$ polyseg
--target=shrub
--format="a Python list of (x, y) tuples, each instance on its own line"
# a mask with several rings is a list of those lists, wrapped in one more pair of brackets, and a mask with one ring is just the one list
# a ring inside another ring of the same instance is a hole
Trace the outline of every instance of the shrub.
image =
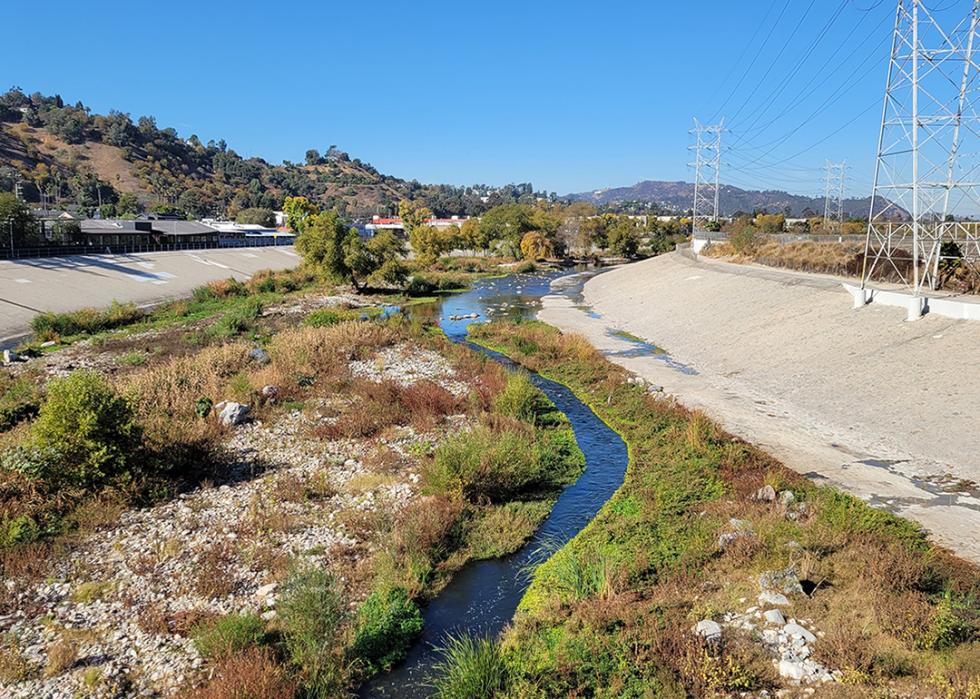
[(285, 649), (290, 661), (302, 672), (305, 688), (311, 697), (333, 697), (343, 684), (343, 675), (338, 640), (343, 614), (344, 604), (333, 577), (323, 570), (312, 568), (305, 568), (294, 572), (283, 586), (277, 606), (277, 612), (281, 624)]
[(340, 314), (335, 311), (327, 310), (319, 310), (311, 313), (304, 319), (304, 324), (313, 327), (324, 327), (337, 324), (344, 319)]
[(744, 255), (750, 254), (756, 245), (756, 233), (754, 228), (746, 226), (730, 236), (729, 243), (736, 253)]
[(22, 515), (17, 517), (0, 521), (0, 549), (10, 548), (35, 541), (40, 537), (40, 530), (37, 523), (30, 516)]
[(541, 392), (534, 385), (526, 372), (519, 371), (508, 373), (506, 386), (494, 401), (494, 410), (500, 414), (515, 418), (531, 424), (540, 426), (557, 424), (560, 420), (560, 414)]
[(40, 400), (37, 387), (30, 381), (24, 378), (20, 378), (9, 382), (0, 398), (0, 432), (9, 430), (22, 421), (35, 417), (38, 413)]
[(91, 487), (109, 478), (125, 474), (140, 443), (140, 430), (129, 402), (118, 395), (98, 374), (88, 371), (77, 371), (65, 378), (51, 381), (48, 394), (32, 427), (27, 447), (4, 456), (4, 466), (51, 483)]
[(261, 301), (256, 298), (249, 298), (236, 307), (225, 314), (212, 328), (212, 333), (218, 337), (229, 338), (252, 329), (255, 320), (261, 315), (262, 307)]
[(458, 489), (471, 500), (476, 501), (485, 498), (492, 500), (505, 500), (542, 483), (543, 479), (536, 447), (532, 433), (507, 429), (495, 431), (485, 426), (480, 426), (467, 433), (456, 434), (436, 449), (433, 462), (427, 473), (427, 484), (434, 489), (446, 492)]
[(376, 591), (369, 595), (359, 610), (354, 640), (351, 649), (351, 654), (365, 662), (368, 671), (387, 670), (395, 663), (404, 658), (414, 638), (421, 632), (423, 625), (422, 616), (415, 602), (409, 599), (405, 590), (397, 588), (384, 591)]
[(435, 696), (441, 699), (470, 699), (494, 697), (506, 687), (508, 675), (505, 659), (498, 644), (490, 638), (461, 635), (448, 637), (445, 647), (439, 649), (442, 659), (434, 665), (437, 678), (435, 682)]
[(132, 324), (143, 320), (146, 314), (133, 304), (121, 304), (114, 301), (107, 309), (88, 308), (66, 313), (47, 312), (39, 314), (31, 320), (31, 328), (36, 339), (43, 341), (85, 333), (91, 334)]
[(224, 659), (238, 654), (251, 647), (261, 645), (265, 638), (265, 630), (263, 620), (255, 614), (246, 613), (244, 614), (230, 614), (213, 622), (200, 624), (193, 629), (191, 633), (195, 646), (202, 656), (211, 659)]
[(267, 649), (253, 647), (223, 660), (216, 666), (213, 679), (203, 688), (190, 695), (195, 699), (293, 699), (296, 695), (297, 683), (289, 678), (286, 669), (277, 663), (271, 652)]

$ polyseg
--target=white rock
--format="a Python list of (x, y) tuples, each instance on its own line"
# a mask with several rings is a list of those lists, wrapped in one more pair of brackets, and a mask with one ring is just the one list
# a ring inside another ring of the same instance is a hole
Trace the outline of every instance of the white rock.
[(758, 500), (770, 502), (776, 500), (776, 492), (772, 485), (765, 485), (756, 492), (755, 497)]
[(228, 426), (239, 425), (247, 419), (250, 409), (247, 405), (234, 402), (227, 402), (221, 410), (219, 414), (219, 419), (222, 424)]
[(256, 594), (259, 597), (267, 597), (273, 593), (277, 588), (277, 583), (273, 582), (262, 586), (257, 589)]
[(804, 668), (800, 663), (784, 660), (779, 661), (778, 671), (780, 676), (796, 680), (802, 679), (804, 675)]
[(780, 504), (787, 507), (792, 504), (795, 500), (795, 495), (791, 491), (787, 490), (779, 493), (778, 500)]
[(771, 609), (766, 611), (763, 615), (767, 623), (777, 624), (781, 626), (785, 624), (785, 620), (783, 615), (779, 609)]
[(763, 592), (758, 596), (758, 600), (761, 605), (778, 606), (788, 606), (791, 604), (787, 597), (783, 594), (767, 590)]
[(710, 642), (715, 642), (721, 639), (721, 626), (716, 622), (709, 619), (703, 619), (696, 624), (693, 631), (699, 636)]
[(785, 625), (783, 630), (789, 635), (799, 637), (808, 643), (812, 643), (817, 640), (816, 636), (806, 629), (798, 624), (790, 623)]

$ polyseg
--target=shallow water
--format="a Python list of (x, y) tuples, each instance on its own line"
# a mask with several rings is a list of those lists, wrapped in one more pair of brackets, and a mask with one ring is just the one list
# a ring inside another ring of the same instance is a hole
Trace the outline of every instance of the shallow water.
[[(575, 536), (594, 516), (622, 482), (627, 462), (627, 449), (622, 440), (564, 386), (532, 374), (531, 379), (569, 419), (586, 461), (585, 470), (578, 480), (563, 491), (550, 514), (535, 534), (519, 551), (503, 558), (470, 563), (462, 568), (443, 591), (423, 609), (424, 631), (402, 664), (367, 684), (359, 694), (363, 697), (425, 697), (431, 694), (431, 666), (440, 659), (437, 649), (449, 633), (497, 635), (510, 620), (529, 583), (528, 570), (547, 556), (542, 551), (553, 551)], [(539, 309), (541, 297), (550, 292), (552, 279), (573, 276), (566, 273), (547, 273), (482, 280), (469, 291), (445, 298), (438, 310), (440, 326), (452, 341), (466, 342), (467, 324), (498, 318), (516, 319), (530, 317)], [(558, 284), (552, 292), (579, 294), (584, 278), (565, 285)], [(512, 363), (500, 354), (469, 344), (508, 366)], [(450, 316), (463, 316), (477, 312), (478, 318), (450, 320)]]

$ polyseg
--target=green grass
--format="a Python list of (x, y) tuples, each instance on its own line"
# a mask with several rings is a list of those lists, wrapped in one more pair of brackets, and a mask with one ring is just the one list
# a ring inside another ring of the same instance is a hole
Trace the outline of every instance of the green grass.
[(265, 624), (258, 615), (250, 613), (230, 614), (217, 620), (203, 623), (192, 629), (191, 636), (197, 649), (206, 659), (221, 659), (230, 657), (250, 647), (262, 644), (266, 639)]
[(474, 560), (498, 558), (515, 552), (531, 537), (549, 513), (554, 503), (552, 499), (533, 501), (516, 501), (480, 509), (475, 515), (468, 528), (466, 539), (470, 557)]
[[(959, 697), (980, 687), (976, 670), (964, 670), (964, 658), (980, 654), (980, 609), (977, 604), (978, 570), (929, 544), (920, 527), (831, 488), (816, 486), (747, 444), (732, 439), (708, 419), (629, 383), (625, 371), (607, 361), (582, 339), (563, 335), (540, 322), (486, 324), (471, 328), (471, 338), (568, 387), (628, 443), (629, 461), (623, 485), (579, 534), (533, 571), (531, 584), (501, 645), (507, 667), (506, 687), (495, 696), (549, 696), (644, 697), (655, 687), (657, 696), (696, 696), (780, 687), (758, 645), (738, 639), (715, 657), (698, 650), (687, 630), (699, 618), (722, 611), (742, 611), (735, 599), (756, 594), (743, 580), (796, 562), (801, 574), (825, 581), (813, 602), (798, 599), (793, 613), (813, 618), (816, 628), (831, 630), (856, 624), (861, 632), (840, 646), (848, 654), (861, 642), (873, 668), (856, 679), (870, 692), (907, 670), (903, 681), (926, 692)], [(791, 491), (808, 507), (807, 514), (793, 521), (748, 496), (766, 482)], [(720, 552), (716, 542), (731, 516), (750, 519), (758, 537), (742, 552)], [(913, 609), (926, 620), (901, 630), (888, 624)], [(794, 556), (786, 546), (793, 540), (804, 552)]]
[(433, 667), (438, 678), (434, 684), (435, 696), (439, 699), (488, 699), (497, 695), (506, 686), (508, 669), (504, 656), (499, 646), (493, 639), (464, 635), (450, 636), (440, 650), (441, 660)]

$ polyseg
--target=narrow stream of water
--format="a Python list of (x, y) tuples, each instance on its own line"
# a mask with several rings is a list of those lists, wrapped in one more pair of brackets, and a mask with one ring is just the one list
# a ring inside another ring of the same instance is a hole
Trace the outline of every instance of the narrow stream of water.
[[(579, 446), (585, 456), (587, 466), (579, 479), (563, 491), (550, 514), (532, 538), (518, 551), (504, 558), (470, 563), (458, 572), (446, 588), (423, 609), (425, 628), (403, 663), (365, 685), (360, 693), (361, 697), (425, 697), (431, 695), (431, 667), (440, 658), (437, 650), (449, 632), (496, 636), (510, 620), (529, 583), (528, 570), (541, 560), (543, 550), (553, 550), (570, 540), (589, 522), (622, 482), (627, 462), (627, 450), (622, 440), (564, 386), (532, 374), (532, 380), (570, 420)], [(482, 280), (469, 291), (445, 298), (438, 310), (440, 326), (451, 340), (463, 342), (505, 364), (512, 365), (505, 357), (466, 342), (466, 325), (479, 321), (533, 316), (539, 307), (541, 297), (549, 293), (553, 280), (568, 273), (547, 273)], [(579, 281), (562, 285), (561, 293), (578, 294), (584, 277)]]

